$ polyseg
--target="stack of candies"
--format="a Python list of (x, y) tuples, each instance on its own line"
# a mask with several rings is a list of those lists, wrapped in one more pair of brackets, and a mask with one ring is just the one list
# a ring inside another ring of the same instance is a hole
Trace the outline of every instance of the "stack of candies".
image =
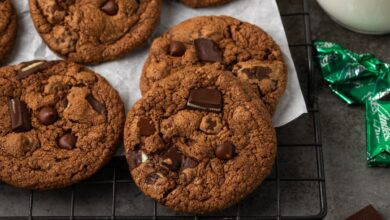
[(385, 63), (368, 53), (362, 54), (358, 54), (344, 48), (340, 45), (332, 42), (328, 42), (316, 39), (313, 43), (317, 58), (321, 68), (323, 77), (329, 84), (329, 86), (334, 93), (349, 104), (365, 104), (366, 108), (366, 115), (367, 157), (368, 165), (372, 167), (377, 166), (390, 166), (390, 132), (389, 128), (390, 124), (390, 64)]

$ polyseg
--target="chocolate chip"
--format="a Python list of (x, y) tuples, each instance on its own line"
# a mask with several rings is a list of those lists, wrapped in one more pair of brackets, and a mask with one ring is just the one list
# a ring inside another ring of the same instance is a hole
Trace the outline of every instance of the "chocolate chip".
[(88, 102), (96, 112), (100, 113), (104, 113), (105, 109), (105, 106), (94, 98), (93, 95), (89, 94), (90, 95), (86, 96), (86, 99)]
[(228, 160), (234, 157), (235, 150), (235, 146), (231, 143), (229, 142), (225, 142), (219, 145), (218, 145), (215, 151), (215, 153), (216, 157), (222, 160)]
[(148, 174), (145, 179), (145, 183), (149, 185), (152, 184), (154, 184), (160, 177), (160, 175), (158, 173), (154, 172), (149, 174)]
[(262, 67), (258, 66), (256, 67), (243, 69), (243, 72), (246, 73), (249, 78), (261, 80), (268, 78), (269, 78), (269, 75), (272, 71), (272, 69), (268, 67)]
[(174, 147), (172, 147), (167, 151), (163, 157), (163, 159), (162, 163), (168, 168), (173, 171), (177, 171), (180, 167), (181, 163), (181, 157), (182, 155), (178, 149)]
[(69, 134), (66, 134), (61, 137), (60, 138), (58, 142), (59, 147), (70, 150), (74, 148), (76, 144), (77, 140), (77, 137), (72, 134), (68, 133)]
[(105, 12), (107, 14), (111, 16), (116, 15), (118, 11), (118, 6), (116, 2), (114, 1), (116, 0), (108, 0), (101, 8), (101, 10)]
[(215, 42), (211, 40), (203, 38), (199, 38), (194, 41), (197, 57), (201, 60), (207, 62), (222, 62), (223, 60), (223, 54), (221, 50)]
[(58, 114), (55, 108), (51, 107), (45, 107), (41, 109), (38, 115), (38, 119), (42, 124), (47, 125), (53, 124), (58, 118)]
[(177, 57), (181, 56), (185, 53), (186, 49), (185, 45), (181, 42), (177, 41), (171, 41), (170, 44), (170, 54), (171, 56), (175, 56)]
[(138, 122), (138, 124), (137, 124), (140, 130), (140, 135), (143, 136), (149, 136), (155, 133), (155, 128), (153, 122), (150, 118), (141, 117)]
[(199, 164), (197, 160), (196, 162), (196, 160), (189, 157), (187, 157), (183, 156), (182, 159), (181, 169), (183, 170), (188, 168), (192, 168), (196, 167)]
[(30, 115), (28, 111), (27, 112), (27, 107), (25, 103), (24, 102), (19, 100), (19, 98), (14, 98), (9, 101), (9, 111), (11, 119), (11, 126), (13, 131), (18, 132), (22, 132), (27, 131), (31, 129), (31, 124)]
[(52, 61), (48, 62), (39, 60), (35, 61), (33, 61), (22, 63), (23, 66), (21, 70), (19, 70), (16, 76), (16, 79), (19, 80), (26, 78), (31, 75), (44, 70), (58, 63), (58, 61)]
[(222, 109), (222, 96), (220, 91), (216, 89), (200, 88), (196, 89), (194, 89), (190, 91), (190, 95), (187, 104), (188, 107), (204, 110), (220, 112)]

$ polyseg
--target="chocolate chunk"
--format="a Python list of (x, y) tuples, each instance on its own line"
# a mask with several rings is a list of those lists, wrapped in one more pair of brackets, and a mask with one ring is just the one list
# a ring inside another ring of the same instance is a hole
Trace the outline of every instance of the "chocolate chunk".
[(367, 206), (351, 216), (345, 219), (346, 220), (384, 220), (384, 219), (377, 211), (372, 205), (369, 205)]
[(31, 124), (30, 115), (28, 111), (27, 112), (27, 107), (25, 103), (24, 102), (19, 100), (19, 98), (14, 98), (9, 101), (9, 114), (10, 112), (12, 130), (16, 132), (22, 132), (27, 131), (31, 129)]
[(216, 157), (222, 160), (228, 160), (234, 157), (235, 150), (235, 146), (231, 143), (229, 142), (225, 142), (219, 145), (218, 145), (215, 151), (215, 153)]
[(114, 1), (116, 0), (108, 0), (101, 8), (101, 10), (105, 12), (107, 14), (111, 16), (116, 15), (118, 11), (118, 4)]
[(181, 163), (181, 157), (182, 155), (178, 149), (174, 147), (172, 147), (167, 151), (163, 157), (163, 159), (162, 163), (169, 169), (173, 171), (177, 171), (180, 167)]
[(58, 118), (58, 114), (55, 108), (51, 107), (45, 107), (41, 109), (38, 116), (38, 119), (42, 124), (47, 125), (53, 124)]
[(196, 162), (196, 160), (189, 157), (187, 157), (183, 156), (182, 159), (181, 169), (183, 170), (188, 168), (192, 168), (196, 167), (199, 164), (197, 160)]
[(185, 45), (181, 42), (177, 41), (171, 41), (170, 44), (170, 54), (171, 56), (175, 56), (177, 57), (181, 56), (185, 53), (186, 49)]
[(44, 70), (58, 63), (58, 61), (52, 61), (48, 62), (46, 61), (38, 60), (36, 61), (32, 61), (23, 63), (23, 66), (21, 70), (19, 70), (16, 76), (16, 79), (19, 80), (26, 78), (31, 75)]
[(105, 106), (94, 98), (92, 94), (88, 94), (90, 95), (86, 96), (86, 99), (88, 102), (96, 112), (100, 113), (104, 113), (106, 109), (105, 110)]
[(211, 40), (203, 38), (199, 38), (194, 41), (197, 57), (201, 60), (207, 62), (222, 62), (223, 60), (223, 54), (221, 50), (215, 42)]
[(154, 172), (149, 174), (148, 174), (145, 179), (145, 183), (149, 185), (154, 184), (160, 177), (160, 175), (158, 173)]
[(58, 142), (59, 147), (70, 150), (74, 148), (76, 144), (77, 140), (77, 137), (72, 134), (68, 133), (69, 134), (66, 134), (61, 137), (60, 138)]
[(140, 151), (131, 151), (126, 154), (126, 158), (129, 165), (130, 171), (134, 169), (139, 166), (142, 162), (142, 155)]
[(196, 89), (191, 90), (189, 98), (187, 104), (188, 107), (204, 110), (220, 112), (222, 109), (222, 96), (220, 91), (216, 89), (200, 88)]
[(258, 66), (256, 67), (243, 69), (243, 72), (247, 74), (249, 78), (261, 80), (268, 78), (269, 78), (269, 74), (272, 72), (272, 69), (268, 67), (262, 67)]
[(137, 124), (140, 130), (140, 135), (143, 136), (149, 136), (155, 133), (155, 129), (152, 119), (143, 117), (139, 119), (138, 124)]

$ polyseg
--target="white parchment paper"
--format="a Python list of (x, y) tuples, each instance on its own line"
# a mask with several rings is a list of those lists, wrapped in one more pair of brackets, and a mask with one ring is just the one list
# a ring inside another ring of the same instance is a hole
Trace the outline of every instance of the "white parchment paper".
[[(248, 22), (258, 25), (272, 36), (277, 43), (281, 46), (285, 60), (288, 67), (288, 80), (286, 92), (279, 102), (276, 112), (273, 118), (273, 125), (276, 127), (281, 126), (291, 121), (307, 111), (298, 80), (297, 75), (291, 55), (279, 12), (275, 0), (237, 0), (224, 6), (201, 9), (192, 9), (184, 6), (172, 0), (164, 0), (161, 17), (161, 21), (153, 35), (152, 39), (157, 36), (166, 31), (172, 26), (184, 20), (195, 16), (204, 15), (229, 15)], [(120, 94), (128, 111), (141, 96), (139, 89), (139, 80), (144, 61), (146, 59), (151, 40), (147, 44), (126, 56), (121, 59), (89, 67), (104, 76)], [(44, 44), (33, 26), (29, 13), (28, 0), (18, 0), (13, 2), (18, 13), (19, 25), (16, 47), (10, 61), (13, 64), (35, 59), (60, 59)]]

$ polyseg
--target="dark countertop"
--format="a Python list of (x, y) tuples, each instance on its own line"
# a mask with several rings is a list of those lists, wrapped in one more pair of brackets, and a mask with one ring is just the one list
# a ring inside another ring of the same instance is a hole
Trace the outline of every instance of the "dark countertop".
[[(321, 119), (321, 126), (324, 155), (328, 211), (326, 219), (332, 220), (343, 219), (358, 210), (371, 203), (388, 220), (390, 216), (390, 170), (385, 168), (368, 168), (366, 162), (365, 111), (363, 106), (349, 106), (333, 94), (321, 78), (318, 78), (316, 86), (318, 90), (318, 97)], [(312, 38), (337, 42), (350, 49), (359, 53), (370, 52), (386, 62), (390, 62), (390, 35), (375, 36), (359, 34), (343, 28), (331, 20), (314, 0), (309, 0), (309, 7)], [(304, 35), (298, 27), (303, 25), (303, 20), (293, 19), (283, 19), (287, 35), (290, 43), (303, 41)], [(277, 0), (281, 13), (288, 13), (302, 11), (301, 1), (291, 0)], [(300, 55), (298, 51), (292, 50), (294, 59)], [(296, 68), (300, 69), (300, 64), (296, 62)], [(319, 77), (318, 67), (315, 74)]]

